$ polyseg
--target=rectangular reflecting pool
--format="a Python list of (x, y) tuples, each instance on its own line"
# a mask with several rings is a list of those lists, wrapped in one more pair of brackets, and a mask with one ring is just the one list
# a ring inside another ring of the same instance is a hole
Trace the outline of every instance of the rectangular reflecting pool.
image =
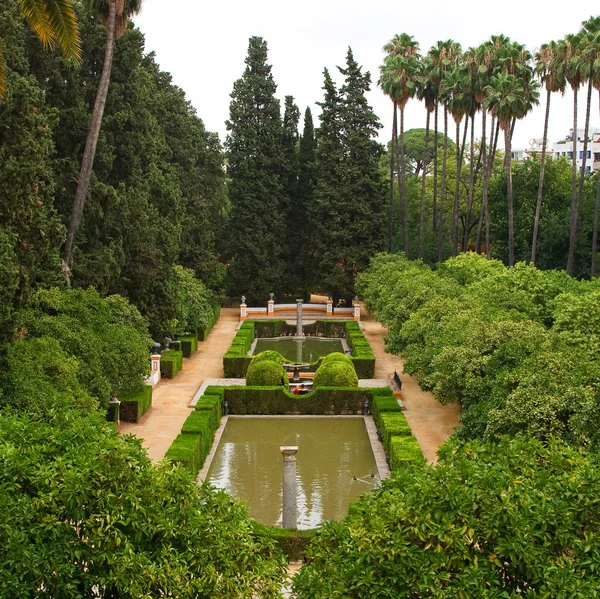
[(206, 480), (217, 487), (226, 489), (231, 495), (247, 502), (251, 517), (266, 525), (281, 525), (283, 465), (280, 446), (297, 445), (297, 483), (298, 529), (313, 528), (325, 520), (340, 519), (347, 515), (348, 505), (379, 484), (379, 475), (363, 417), (261, 417), (240, 417), (230, 416), (209, 470)]
[(339, 339), (324, 339), (307, 337), (301, 340), (297, 339), (282, 337), (284, 338), (262, 338), (257, 340), (255, 348), (253, 352), (254, 355), (266, 350), (274, 350), (282, 354), (286, 359), (296, 363), (305, 363), (316, 362), (319, 357), (335, 352), (344, 352), (342, 341)]

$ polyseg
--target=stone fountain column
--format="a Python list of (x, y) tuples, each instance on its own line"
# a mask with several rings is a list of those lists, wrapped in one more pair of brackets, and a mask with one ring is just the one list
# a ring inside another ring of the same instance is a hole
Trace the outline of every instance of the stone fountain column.
[(299, 337), (303, 337), (302, 311), (303, 301), (302, 299), (297, 299), (297, 331), (296, 336)]
[(296, 473), (296, 454), (298, 450), (298, 446), (281, 446), (280, 450), (283, 456), (283, 496), (282, 527), (296, 529), (297, 527), (297, 496)]

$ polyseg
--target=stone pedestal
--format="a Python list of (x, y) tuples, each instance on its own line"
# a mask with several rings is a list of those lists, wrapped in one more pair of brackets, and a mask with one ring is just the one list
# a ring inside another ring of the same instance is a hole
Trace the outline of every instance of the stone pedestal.
[(274, 304), (275, 304), (274, 300), (270, 299), (268, 302), (268, 306), (267, 313), (269, 316), (273, 316), (274, 314)]
[(150, 359), (151, 361), (151, 371), (150, 375), (147, 380), (149, 384), (153, 386), (157, 384), (161, 380), (160, 362), (160, 358), (161, 358), (160, 354), (153, 354)]
[(354, 304), (354, 320), (356, 321), (360, 321), (361, 319), (360, 308), (360, 304), (358, 300), (359, 299), (355, 299)]
[(283, 456), (283, 496), (282, 527), (296, 529), (297, 527), (297, 496), (296, 473), (296, 455), (298, 450), (298, 446), (281, 446), (280, 450)]
[(333, 300), (330, 298), (329, 298), (326, 303), (326, 310), (327, 316), (332, 316), (333, 314)]
[(247, 316), (247, 306), (245, 302), (245, 296), (242, 296), (242, 300), (240, 306), (240, 321), (242, 321), (246, 320)]

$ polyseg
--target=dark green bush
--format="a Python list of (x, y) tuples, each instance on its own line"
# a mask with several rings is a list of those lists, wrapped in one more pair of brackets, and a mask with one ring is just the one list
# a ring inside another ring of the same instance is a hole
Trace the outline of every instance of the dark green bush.
[(223, 366), (224, 376), (227, 378), (244, 378), (253, 357), (246, 355), (231, 353), (231, 347), (227, 354), (223, 355)]
[(198, 341), (204, 341), (208, 336), (208, 335), (218, 320), (220, 316), (220, 305), (215, 301), (213, 301), (212, 310), (213, 314), (208, 323), (207, 327), (199, 327), (197, 331)]
[(167, 452), (165, 458), (173, 462), (182, 464), (193, 476), (197, 476), (210, 449), (210, 445), (208, 443), (205, 435), (195, 434), (182, 434), (178, 435)]
[(403, 413), (399, 412), (384, 412), (379, 415), (378, 423), (381, 433), (384, 447), (388, 453), (390, 450), (390, 441), (393, 436), (412, 436), (412, 431)]
[(390, 395), (374, 395), (371, 405), (371, 410), (376, 422), (379, 422), (381, 413), (401, 412), (402, 410), (398, 402), (397, 398), (393, 397), (391, 389), (386, 387), (390, 392)]
[(218, 427), (222, 413), (222, 407), (223, 403), (222, 398), (216, 395), (207, 395), (206, 393), (196, 402), (195, 410), (207, 412), (211, 414), (211, 424), (215, 430)]
[(148, 411), (152, 404), (152, 386), (146, 385), (141, 393), (131, 396), (120, 398), (120, 418), (122, 421), (133, 422), (138, 422), (141, 417)]
[(183, 354), (183, 357), (189, 358), (197, 351), (198, 347), (198, 336), (195, 334), (191, 335), (187, 335), (179, 336), (178, 339), (181, 343), (181, 350)]
[(165, 350), (161, 355), (160, 365), (161, 369), (161, 376), (167, 378), (174, 378), (181, 369), (182, 368), (183, 354), (181, 351), (173, 350)]
[(210, 385), (212, 386), (207, 386), (206, 390), (205, 388), (204, 396), (217, 396), (221, 399), (221, 404), (223, 403), (225, 387), (221, 386), (214, 386)]
[(252, 386), (276, 386), (281, 385), (287, 387), (289, 385), (287, 372), (279, 363), (268, 360), (263, 360), (251, 364), (246, 374), (246, 384)]
[(411, 436), (392, 436), (389, 445), (390, 469), (395, 470), (408, 464), (425, 464), (425, 460), (420, 447), (416, 439)]
[(278, 352), (274, 350), (266, 350), (253, 356), (250, 363), (250, 367), (256, 363), (265, 360), (269, 360), (283, 365), (287, 362), (283, 355)]
[(322, 357), (320, 365), (321, 366), (334, 362), (344, 362), (352, 365), (352, 360), (347, 356), (343, 353), (339, 352), (334, 352)]
[(316, 388), (321, 387), (356, 387), (358, 384), (358, 378), (355, 370), (353, 364), (341, 361), (335, 361), (320, 366), (317, 370), (314, 377), (314, 385)]
[(288, 561), (304, 561), (308, 547), (316, 533), (315, 529), (304, 530), (286, 529), (266, 526), (256, 522), (252, 522), (253, 530), (258, 537), (267, 537), (275, 541), (286, 556)]

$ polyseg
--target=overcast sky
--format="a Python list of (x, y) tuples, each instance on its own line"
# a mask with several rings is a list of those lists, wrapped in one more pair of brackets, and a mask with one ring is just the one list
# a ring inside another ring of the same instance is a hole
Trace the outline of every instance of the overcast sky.
[[(381, 142), (390, 137), (392, 104), (377, 87), (378, 69), (384, 57), (382, 46), (396, 34), (404, 32), (414, 36), (424, 53), (439, 40), (452, 39), (462, 44), (463, 49), (480, 44), (492, 35), (503, 34), (525, 45), (533, 52), (543, 43), (578, 31), (582, 21), (590, 18), (593, 4), (566, 0), (508, 0), (498, 3), (470, 0), (431, 0), (424, 2), (349, 0), (308, 0), (296, 3), (271, 0), (234, 0), (206, 2), (195, 0), (144, 0), (142, 12), (134, 20), (146, 37), (146, 51), (154, 51), (162, 69), (172, 74), (174, 83), (182, 88), (209, 130), (218, 132), (221, 140), (225, 139), (230, 97), (234, 81), (242, 75), (249, 37), (253, 35), (261, 36), (268, 42), (269, 58), (279, 97), (293, 95), (302, 113), (308, 105), (312, 108), (316, 126), (319, 109), (314, 103), (322, 99), (323, 67), (338, 75), (336, 65), (344, 65), (348, 45), (352, 48), (356, 61), (371, 73), (374, 83), (368, 99), (385, 127), (380, 135)], [(549, 138), (550, 142), (563, 137), (572, 125), (572, 95), (567, 93), (564, 98), (553, 94)], [(514, 147), (528, 147), (530, 139), (542, 137), (545, 98), (542, 94), (542, 104), (516, 126)], [(425, 113), (421, 103), (413, 99), (406, 109), (406, 128), (425, 127)], [(592, 106), (591, 126), (600, 126), (597, 91)], [(580, 128), (584, 125), (585, 94), (580, 93)]]

